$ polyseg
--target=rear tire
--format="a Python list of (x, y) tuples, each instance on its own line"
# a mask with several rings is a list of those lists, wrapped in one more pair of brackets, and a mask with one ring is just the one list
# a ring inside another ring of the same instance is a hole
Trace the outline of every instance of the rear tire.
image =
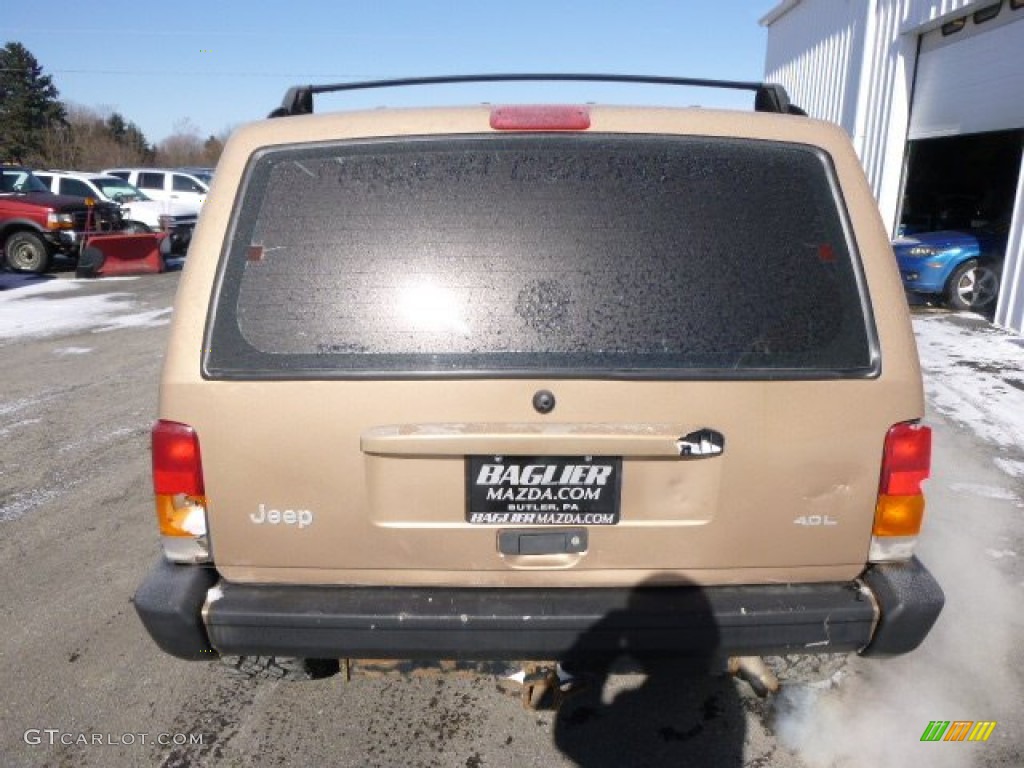
[(947, 284), (946, 299), (949, 306), (954, 309), (978, 312), (983, 312), (989, 309), (998, 298), (1000, 282), (999, 272), (993, 264), (972, 259), (963, 263), (954, 271)]
[(4, 246), (6, 262), (11, 271), (39, 274), (45, 273), (49, 269), (51, 261), (51, 253), (45, 242), (36, 233), (25, 231), (12, 233), (7, 239)]
[(332, 676), (340, 670), (338, 659), (311, 659), (287, 657), (261, 656), (225, 656), (220, 658), (231, 674), (249, 679), (261, 680), (302, 681), (321, 679)]
[(123, 222), (123, 232), (133, 234), (149, 233), (153, 231), (149, 226), (141, 222), (128, 220), (128, 221)]

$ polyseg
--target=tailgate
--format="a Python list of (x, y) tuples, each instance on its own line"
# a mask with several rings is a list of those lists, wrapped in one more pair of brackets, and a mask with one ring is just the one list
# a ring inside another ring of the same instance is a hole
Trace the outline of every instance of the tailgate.
[[(251, 393), (233, 384), (229, 399), (212, 398), (210, 425), (198, 425), (204, 460), (213, 550), (218, 569), (234, 580), (369, 584), (608, 585), (682, 576), (697, 583), (741, 583), (852, 578), (863, 568), (878, 484), (877, 464), (865, 463), (864, 456), (879, 456), (889, 416), (866, 422), (854, 408), (835, 408), (836, 388), (819, 383), (701, 384), (549, 382), (562, 415), (579, 421), (530, 421), (535, 382), (501, 383), (485, 403), (473, 403), (476, 383), (389, 383), (338, 386), (280, 384)], [(430, 412), (476, 415), (497, 405), (517, 422), (474, 421), (382, 424), (381, 416), (410, 416), (431, 402)], [(720, 449), (683, 455), (683, 438), (705, 430), (721, 436)], [(876, 397), (866, 383), (844, 384), (851, 403)], [(248, 421), (245, 439), (220, 431), (216, 425), (237, 419)], [(612, 406), (636, 421), (588, 421), (600, 411), (606, 418)], [(305, 416), (310, 401), (317, 404), (317, 419)], [(830, 418), (806, 418), (813, 411)]]

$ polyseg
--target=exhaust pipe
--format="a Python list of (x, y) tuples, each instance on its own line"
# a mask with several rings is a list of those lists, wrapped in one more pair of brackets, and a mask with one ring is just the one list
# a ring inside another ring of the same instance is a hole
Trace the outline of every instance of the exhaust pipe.
[(524, 665), (522, 670), (504, 679), (520, 686), (520, 698), (524, 709), (536, 711), (543, 709), (558, 710), (567, 697), (583, 689), (585, 681), (570, 674), (557, 662), (535, 662)]

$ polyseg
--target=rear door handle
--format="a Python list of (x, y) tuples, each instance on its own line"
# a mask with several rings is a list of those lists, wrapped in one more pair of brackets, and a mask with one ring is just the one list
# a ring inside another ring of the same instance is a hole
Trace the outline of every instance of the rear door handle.
[(490, 424), (409, 424), (372, 427), (361, 434), (362, 453), (387, 456), (451, 456), (455, 457), (496, 455), (517, 456), (620, 456), (625, 458), (696, 457), (720, 455), (725, 441), (720, 433), (704, 428), (679, 437), (688, 426), (676, 424), (546, 424), (494, 423)]
[(720, 432), (708, 428), (704, 428), (690, 433), (680, 438), (677, 442), (680, 456), (690, 458), (707, 458), (721, 455), (724, 451), (725, 443), (724, 437)]

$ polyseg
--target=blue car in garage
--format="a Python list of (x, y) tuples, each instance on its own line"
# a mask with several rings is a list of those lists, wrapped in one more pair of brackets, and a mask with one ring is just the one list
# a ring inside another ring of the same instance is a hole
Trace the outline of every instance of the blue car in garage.
[(984, 312), (992, 309), (998, 297), (1003, 260), (1007, 238), (1006, 230), (950, 230), (918, 233), (898, 238), (892, 243), (905, 289), (909, 292), (940, 297), (952, 308)]

